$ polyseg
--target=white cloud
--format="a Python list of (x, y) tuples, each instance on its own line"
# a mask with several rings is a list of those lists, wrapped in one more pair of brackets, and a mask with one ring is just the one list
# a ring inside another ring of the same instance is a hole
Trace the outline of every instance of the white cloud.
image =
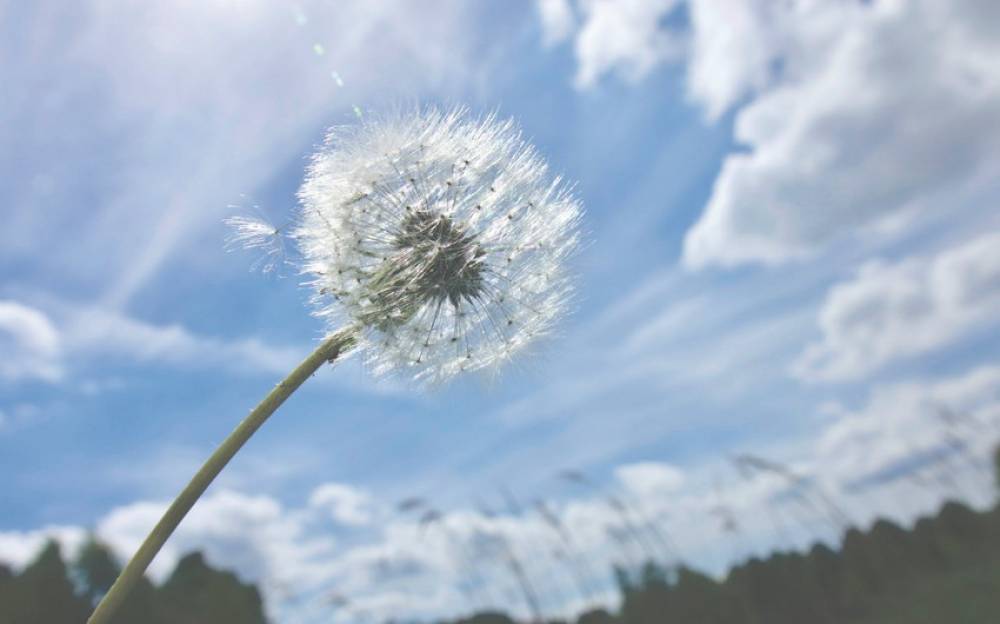
[[(774, 2), (767, 0), (734, 0), (723, 4), (713, 0), (577, 0), (537, 1), (545, 42), (560, 43), (572, 35), (578, 64), (576, 79), (578, 87), (590, 87), (604, 75), (617, 73), (626, 80), (637, 80), (660, 64), (686, 61), (688, 91), (693, 100), (703, 105), (710, 119), (714, 119), (745, 97), (766, 87), (775, 75), (775, 62), (789, 50), (790, 36), (803, 20), (822, 13), (845, 12), (843, 7), (805, 0)], [(583, 22), (580, 26), (571, 19), (574, 14), (583, 14)], [(687, 14), (687, 33), (681, 26)]]
[(778, 52), (779, 36), (773, 29), (781, 22), (779, 13), (788, 9), (783, 4), (769, 0), (752, 0), (721, 3), (714, 0), (694, 0), (688, 3), (692, 33), (687, 82), (690, 96), (705, 107), (707, 116), (714, 120), (741, 99), (762, 88), (769, 82), (772, 74), (772, 64)]
[(365, 492), (348, 485), (337, 483), (326, 483), (315, 488), (309, 498), (309, 505), (314, 508), (322, 510), (338, 523), (350, 526), (365, 526), (372, 521), (371, 497)]
[[(40, 379), (91, 396), (123, 387), (125, 381), (120, 378), (87, 378), (96, 361), (103, 366), (121, 363), (162, 366), (191, 371), (214, 370), (236, 375), (259, 375), (284, 376), (300, 362), (310, 347), (272, 344), (255, 336), (225, 338), (197, 333), (178, 323), (161, 325), (147, 322), (110, 309), (49, 300), (43, 310), (12, 301), (0, 301), (0, 347), (9, 357), (0, 364), (0, 381), (14, 383)], [(323, 378), (356, 391), (393, 394), (402, 390), (402, 386), (376, 381), (359, 368), (344, 362), (339, 375)], [(22, 406), (15, 410), (7, 410), (7, 425), (28, 423), (34, 417)]]
[[(304, 349), (269, 345), (255, 337), (228, 339), (199, 335), (178, 324), (160, 325), (148, 323), (112, 310), (94, 307), (81, 307), (66, 303), (52, 305), (52, 316), (38, 309), (11, 301), (0, 301), (0, 344), (10, 356), (0, 363), (0, 379), (11, 381), (42, 379), (53, 383), (64, 380), (68, 371), (99, 358), (120, 358), (132, 362), (166, 365), (196, 370), (221, 369), (240, 374), (287, 374), (304, 356)], [(121, 384), (121, 380), (110, 380), (100, 384), (85, 379), (79, 386), (80, 391), (89, 394)]]
[(66, 333), (67, 349), (76, 355), (88, 357), (115, 356), (138, 362), (157, 363), (196, 369), (222, 369), (240, 373), (256, 373), (287, 374), (305, 354), (301, 349), (271, 346), (254, 337), (226, 341), (215, 337), (197, 335), (180, 325), (154, 325), (108, 310), (89, 308), (74, 315), (68, 322)]
[[(289, 588), (307, 591), (326, 577), (327, 562), (335, 556), (336, 540), (329, 533), (308, 530), (310, 517), (299, 510), (286, 508), (273, 498), (222, 490), (208, 495), (197, 503), (150, 566), (150, 575), (157, 580), (163, 580), (183, 554), (200, 549), (212, 564), (236, 570), (243, 578), (260, 583), (268, 596), (272, 600)], [(97, 524), (96, 534), (122, 555), (134, 552), (168, 505), (161, 502), (137, 502), (114, 509)]]
[[(727, 460), (719, 458), (680, 467), (655, 461), (620, 465), (613, 471), (627, 490), (625, 513), (608, 503), (611, 490), (580, 490), (575, 497), (550, 500), (547, 505), (555, 524), (531, 510), (519, 514), (453, 509), (429, 523), (383, 515), (363, 539), (341, 543), (330, 533), (329, 512), (363, 499), (377, 509), (378, 502), (351, 485), (324, 484), (301, 506), (287, 506), (270, 497), (227, 490), (213, 491), (195, 506), (154, 564), (153, 576), (162, 580), (183, 553), (202, 549), (212, 564), (236, 570), (243, 578), (261, 583), (269, 610), (279, 621), (356, 620), (362, 612), (377, 621), (403, 616), (431, 619), (490, 606), (528, 615), (510, 567), (510, 556), (515, 556), (543, 599), (546, 614), (567, 614), (594, 600), (609, 604), (616, 596), (610, 572), (612, 563), (633, 567), (650, 555), (667, 560), (679, 551), (688, 563), (717, 572), (732, 558), (762, 552), (774, 545), (805, 547), (816, 538), (832, 538), (820, 507), (809, 508), (788, 495), (789, 481), (762, 473), (748, 480), (718, 479)], [(946, 431), (960, 437), (969, 457), (984, 467), (1000, 423), (1000, 367), (983, 367), (950, 378), (922, 380), (876, 388), (859, 409), (823, 407), (827, 422), (809, 434), (754, 451), (782, 463), (822, 487), (833, 502), (860, 521), (867, 522), (877, 513), (906, 521), (957, 494), (932, 478), (944, 474), (964, 486), (961, 492), (982, 505), (990, 499), (993, 484), (959, 458), (934, 459), (926, 451), (943, 448)], [(132, 553), (167, 505), (162, 502), (140, 501), (113, 510), (97, 523), (97, 533), (121, 554)], [(0, 532), (0, 559), (22, 565), (34, 556), (47, 534), (56, 534), (69, 546), (81, 542), (83, 531), (72, 526), (25, 532)], [(929, 478), (928, 483), (910, 480), (905, 470), (894, 476), (893, 467), (924, 459), (909, 469)], [(725, 532), (718, 510), (723, 508), (737, 520), (735, 531)], [(589, 586), (590, 600), (583, 598), (580, 586)], [(347, 598), (347, 605), (335, 606), (337, 595)], [(949, 426), (938, 415), (954, 414)]]
[(15, 381), (30, 379), (39, 379), (52, 382), (59, 380), (63, 372), (59, 362), (61, 346), (61, 339), (58, 331), (49, 318), (41, 311), (14, 301), (0, 301), (0, 352), (4, 353), (0, 361), (0, 380)]
[(680, 0), (585, 0), (579, 4), (583, 15), (582, 24), (576, 34), (574, 45), (578, 66), (575, 82), (578, 87), (590, 87), (604, 74), (614, 72), (621, 74), (626, 80), (638, 80), (664, 60), (678, 58), (683, 48), (677, 36), (661, 28), (659, 22), (680, 5)]
[(821, 340), (808, 346), (793, 365), (793, 373), (806, 380), (839, 381), (858, 379), (894, 361), (938, 349), (975, 330), (993, 325), (1000, 316), (1000, 234), (993, 233), (953, 247), (929, 258), (909, 258), (896, 263), (871, 262), (863, 266), (852, 280), (832, 286), (820, 312)]
[(615, 474), (627, 489), (636, 495), (645, 498), (662, 497), (678, 490), (685, 482), (683, 471), (674, 466), (657, 462), (642, 462), (620, 466), (615, 470)]
[(65, 559), (73, 557), (86, 538), (86, 531), (80, 527), (66, 526), (47, 526), (36, 530), (24, 531), (0, 531), (0, 563), (9, 565), (16, 569), (20, 569), (32, 562), (42, 549), (46, 542), (51, 539), (58, 541), (62, 548), (62, 554)]
[(543, 36), (543, 42), (547, 45), (554, 45), (565, 41), (572, 33), (576, 26), (576, 20), (570, 0), (537, 0), (536, 5), (539, 17), (541, 21)]
[[(684, 260), (688, 266), (729, 265), (750, 261), (777, 262), (805, 254), (843, 236), (877, 226), (904, 213), (926, 213), (969, 185), (989, 186), (1000, 172), (1000, 76), (991, 60), (1000, 54), (1000, 39), (981, 20), (982, 6), (970, 1), (950, 3), (882, 1), (871, 5), (835, 3), (823, 9), (793, 11), (784, 16), (782, 75), (737, 114), (735, 136), (750, 151), (727, 157), (704, 212), (685, 237)], [(750, 72), (760, 84), (762, 74)], [(722, 99), (709, 106), (719, 110)]]
[[(876, 388), (864, 406), (854, 411), (845, 410), (818, 436), (813, 454), (808, 460), (814, 471), (820, 471), (844, 485), (875, 478), (907, 460), (934, 457), (935, 453), (955, 452), (955, 447), (947, 444), (950, 436), (963, 444), (969, 454), (986, 467), (997, 440), (1000, 423), (1000, 367), (986, 366), (949, 378), (900, 383)], [(982, 483), (982, 474), (968, 474), (970, 466), (962, 466), (962, 458), (950, 457), (947, 462), (938, 461), (931, 469), (963, 472), (959, 477), (979, 479), (979, 494), (988, 494), (993, 483)]]
[[(587, 88), (608, 72), (637, 80), (661, 63), (684, 61), (688, 95), (713, 120), (736, 106), (735, 138), (745, 149), (726, 157), (704, 212), (685, 236), (683, 259), (686, 266), (733, 265), (750, 262), (777, 263), (808, 255), (838, 239), (888, 230), (886, 226), (937, 213), (967, 194), (995, 192), (1000, 166), (1000, 76), (992, 59), (1000, 55), (1000, 15), (990, 0), (837, 2), (810, 0), (594, 1), (577, 3), (583, 24), (573, 34), (577, 60), (576, 85)], [(681, 6), (690, 18), (686, 32), (662, 22)]]

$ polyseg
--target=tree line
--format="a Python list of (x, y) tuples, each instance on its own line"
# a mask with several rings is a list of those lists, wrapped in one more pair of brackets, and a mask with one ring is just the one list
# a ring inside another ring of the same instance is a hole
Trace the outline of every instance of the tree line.
[[(945, 503), (936, 515), (919, 518), (909, 530), (882, 518), (865, 531), (850, 527), (835, 550), (819, 542), (805, 552), (779, 551), (732, 567), (724, 578), (716, 579), (683, 565), (665, 566), (649, 560), (637, 573), (619, 567), (615, 573), (621, 597), (620, 607), (613, 612), (603, 608), (593, 609), (569, 621), (551, 620), (548, 624), (800, 624), (804, 622), (820, 624), (941, 624), (989, 624), (1000, 620), (1000, 505), (981, 512), (954, 501)], [(510, 624), (515, 621), (505, 613), (485, 612), (455, 621), (451, 624)], [(995, 477), (1000, 485), (1000, 447), (994, 453)]]
[[(0, 563), (0, 624), (83, 624), (100, 598), (108, 590), (121, 570), (109, 548), (90, 537), (72, 562), (65, 561), (58, 542), (49, 541), (31, 563), (18, 574)], [(132, 592), (112, 620), (114, 624), (266, 624), (261, 595), (254, 585), (242, 583), (232, 572), (213, 569), (198, 552), (183, 557), (163, 584), (157, 586), (145, 578)]]
[[(800, 624), (806, 622), (819, 624), (964, 623), (995, 623), (1000, 615), (1000, 506), (980, 513), (962, 504), (949, 501), (936, 516), (922, 518), (909, 530), (887, 520), (878, 520), (869, 531), (848, 530), (838, 550), (819, 543), (806, 552), (777, 552), (764, 559), (753, 559), (732, 568), (721, 581), (684, 566), (668, 568), (649, 561), (637, 574), (616, 570), (622, 601), (616, 612), (596, 608), (575, 618), (577, 624)], [(492, 612), (457, 620), (453, 624), (510, 624), (515, 621), (505, 614)]]
[[(1000, 613), (1000, 505), (981, 512), (957, 502), (947, 502), (935, 516), (919, 518), (909, 530), (885, 519), (876, 521), (868, 531), (850, 528), (835, 549), (819, 542), (805, 552), (781, 551), (731, 567), (724, 579), (716, 579), (681, 564), (668, 566), (649, 560), (638, 571), (615, 569), (621, 600), (617, 610), (593, 609), (566, 622), (553, 621), (549, 624), (800, 624), (993, 623)], [(18, 573), (0, 563), (0, 624), (84, 624), (91, 610), (121, 571), (108, 547), (90, 537), (71, 562), (64, 560), (59, 544), (50, 540), (31, 563)], [(170, 576), (159, 586), (145, 578), (131, 593), (114, 619), (114, 624), (267, 624), (260, 592), (253, 584), (243, 583), (233, 573), (212, 568), (197, 551), (182, 558)], [(515, 620), (501, 612), (485, 612), (451, 622), (455, 624), (511, 624)], [(1000, 477), (1000, 449), (994, 458)]]

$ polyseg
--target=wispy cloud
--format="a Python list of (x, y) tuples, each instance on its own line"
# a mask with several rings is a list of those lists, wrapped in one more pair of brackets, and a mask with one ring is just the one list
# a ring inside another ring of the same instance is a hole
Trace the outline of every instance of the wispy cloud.
[(159, 325), (145, 322), (111, 310), (88, 306), (77, 306), (64, 302), (54, 305), (50, 313), (18, 302), (0, 302), (0, 333), (11, 346), (12, 359), (0, 365), (0, 376), (9, 381), (37, 378), (52, 383), (66, 381), (68, 372), (81, 365), (86, 368), (97, 359), (107, 365), (116, 360), (136, 364), (165, 365), (190, 370), (224, 369), (236, 374), (285, 374), (304, 356), (305, 348), (271, 346), (254, 337), (229, 340), (195, 334), (179, 324)]
[(804, 380), (835, 381), (856, 380), (895, 361), (940, 349), (977, 330), (993, 326), (1000, 317), (1000, 234), (988, 234), (954, 246), (929, 257), (912, 257), (893, 263), (871, 261), (862, 266), (854, 278), (834, 285), (828, 293), (818, 319), (823, 338), (806, 348), (794, 364), (793, 371)]
[[(173, 370), (178, 372), (225, 374), (230, 376), (280, 378), (293, 369), (312, 348), (310, 344), (276, 344), (254, 335), (239, 337), (222, 337), (198, 333), (179, 323), (160, 324), (147, 322), (115, 310), (43, 297), (44, 304), (37, 307), (11, 300), (0, 302), (0, 344), (9, 344), (12, 358), (0, 365), (0, 379), (12, 390), (29, 381), (42, 381), (61, 391), (94, 396), (108, 390), (120, 390), (129, 383), (119, 375), (142, 366), (144, 370)], [(341, 362), (337, 376), (321, 376), (331, 384), (357, 392), (390, 395), (408, 391), (405, 386), (393, 380), (377, 380), (361, 368), (357, 361)], [(12, 404), (6, 407), (8, 425), (28, 423), (31, 419), (23, 415), (24, 409)]]
[(165, 325), (150, 324), (115, 312), (93, 308), (86, 308), (73, 316), (66, 328), (66, 345), (71, 352), (89, 358), (120, 358), (139, 363), (163, 364), (201, 370), (222, 368), (237, 373), (268, 373), (276, 375), (286, 374), (305, 355), (305, 350), (301, 348), (271, 346), (254, 337), (229, 340), (195, 334), (179, 324)]
[[(21, 152), (47, 156), (18, 164), (24, 182), (8, 190), (6, 200), (24, 207), (2, 233), (7, 252), (54, 278), (75, 282), (91, 290), (104, 308), (121, 308), (153, 277), (177, 247), (187, 245), (198, 231), (226, 216), (228, 204), (241, 193), (252, 193), (320, 137), (324, 124), (352, 119), (352, 105), (366, 106), (372, 97), (409, 98), (432, 92), (441, 97), (467, 90), (491, 55), (481, 53), (490, 40), (478, 36), (477, 9), (445, 0), (416, 7), (410, 3), (322, 2), (186, 2), (127, 7), (100, 0), (75, 5), (75, 19), (59, 19), (59, 12), (40, 5), (19, 7), (10, 18), (32, 36), (7, 39), (3, 55), (13, 61), (0, 70), (15, 95), (0, 106), (8, 138)], [(52, 247), (46, 256), (37, 256), (30, 241), (53, 240), (72, 228), (75, 244)], [(32, 77), (45, 74), (52, 89), (42, 92)], [(95, 107), (85, 125), (80, 123), (81, 107)], [(113, 186), (98, 181), (115, 179)]]
[(0, 342), (4, 354), (0, 362), (0, 379), (8, 381), (17, 381), (27, 379), (39, 379), (52, 382), (61, 379), (63, 372), (60, 362), (61, 348), (60, 335), (46, 314), (39, 310), (15, 301), (0, 301)]

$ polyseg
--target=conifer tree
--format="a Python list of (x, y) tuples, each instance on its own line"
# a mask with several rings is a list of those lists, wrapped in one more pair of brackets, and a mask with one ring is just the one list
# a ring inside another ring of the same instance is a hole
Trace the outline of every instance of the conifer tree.
[(8, 603), (2, 611), (7, 614), (5, 624), (83, 624), (89, 612), (87, 601), (76, 594), (69, 578), (67, 567), (63, 559), (58, 543), (50, 540), (43, 548), (36, 559), (13, 581)]

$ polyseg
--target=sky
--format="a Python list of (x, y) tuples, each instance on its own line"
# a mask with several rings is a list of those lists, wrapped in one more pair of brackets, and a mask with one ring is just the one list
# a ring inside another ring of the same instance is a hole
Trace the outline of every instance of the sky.
[[(254, 254), (227, 249), (225, 218), (238, 215), (289, 224), (308, 159), (329, 127), (409, 106), (457, 106), (513, 118), (556, 173), (572, 181), (585, 210), (574, 311), (548, 339), (494, 377), (470, 375), (438, 389), (372, 376), (356, 358), (320, 371), (268, 422), (214, 484), (150, 568), (159, 580), (191, 549), (259, 584), (276, 622), (353, 621), (407, 615), (429, 618), (499, 604), (526, 613), (503, 554), (522, 556), (553, 614), (616, 598), (607, 574), (594, 573), (591, 592), (576, 591), (554, 549), (560, 525), (573, 536), (566, 552), (602, 569), (648, 556), (621, 534), (628, 522), (662, 527), (655, 555), (719, 573), (733, 560), (838, 534), (825, 511), (802, 501), (824, 494), (858, 524), (881, 515), (909, 523), (950, 493), (982, 506), (993, 496), (985, 460), (1000, 430), (1000, 84), (1000, 5), (990, 0), (540, 0), (533, 2), (266, 0), (19, 2), (0, 1), (0, 215), (0, 561), (23, 566), (52, 535), (70, 552), (92, 531), (126, 558), (201, 462), (249, 409), (310, 350), (325, 330), (293, 265), (254, 272)], [(795, 473), (798, 482), (733, 460), (742, 454), (766, 459)], [(400, 511), (398, 502), (415, 496), (421, 509)]]

